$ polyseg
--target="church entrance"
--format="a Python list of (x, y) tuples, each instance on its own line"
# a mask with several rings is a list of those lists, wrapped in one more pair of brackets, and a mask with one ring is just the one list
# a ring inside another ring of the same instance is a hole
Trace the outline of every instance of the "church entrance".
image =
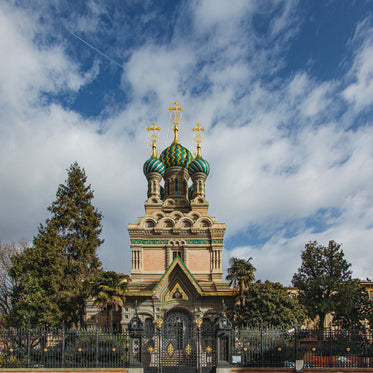
[(158, 329), (152, 337), (144, 339), (143, 352), (144, 373), (195, 373), (200, 372), (207, 373), (211, 371), (216, 362), (215, 355), (215, 339), (211, 324), (204, 321), (199, 331), (188, 313), (178, 310), (171, 310), (165, 316), (161, 329)]
[(197, 341), (195, 333), (193, 331), (192, 321), (190, 315), (181, 311), (171, 311), (166, 314), (164, 321), (162, 337), (162, 353), (161, 360), (164, 373), (173, 372), (195, 372), (195, 368), (197, 367)]

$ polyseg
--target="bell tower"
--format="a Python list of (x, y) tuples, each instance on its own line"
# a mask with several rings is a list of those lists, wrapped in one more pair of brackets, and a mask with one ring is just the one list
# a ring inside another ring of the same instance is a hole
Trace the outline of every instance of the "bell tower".
[[(196, 151), (194, 159), (189, 150), (180, 143), (178, 136), (179, 128), (182, 124), (183, 108), (176, 100), (170, 108), (170, 123), (173, 128), (174, 138), (171, 144), (158, 155), (156, 151), (157, 136), (162, 129), (153, 122), (147, 129), (151, 135), (152, 151), (150, 158), (145, 161), (143, 170), (148, 183), (147, 198), (144, 204), (146, 214), (138, 218), (137, 222), (128, 225), (132, 258), (131, 282), (128, 287), (128, 302), (139, 300), (139, 305), (143, 299), (148, 310), (155, 317), (173, 304), (180, 304), (195, 312), (195, 307), (208, 310), (213, 302), (219, 310), (222, 299), (233, 300), (233, 293), (227, 282), (223, 281), (222, 260), (223, 241), (226, 227), (224, 223), (217, 222), (214, 217), (208, 214), (209, 204), (206, 199), (205, 183), (210, 172), (209, 163), (201, 155), (202, 134), (207, 130), (198, 122), (192, 129), (196, 142)], [(153, 307), (151, 312), (149, 306)]]

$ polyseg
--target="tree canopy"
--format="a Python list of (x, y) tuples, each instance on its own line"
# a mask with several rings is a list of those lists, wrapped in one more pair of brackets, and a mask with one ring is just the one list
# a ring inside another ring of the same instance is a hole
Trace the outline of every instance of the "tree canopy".
[(112, 271), (100, 271), (97, 276), (93, 288), (92, 294), (94, 298), (94, 302), (102, 311), (107, 310), (107, 320), (108, 324), (107, 326), (111, 329), (113, 326), (113, 311), (118, 309), (124, 305), (126, 299), (127, 283), (126, 279), (122, 276)]
[(345, 329), (358, 329), (363, 326), (362, 321), (367, 320), (371, 326), (373, 322), (373, 303), (369, 298), (369, 294), (358, 279), (354, 279), (342, 283), (336, 295), (335, 309), (334, 310), (333, 324)]
[(245, 299), (245, 307), (242, 313), (237, 312), (237, 318), (236, 323), (240, 326), (256, 326), (262, 323), (268, 325), (278, 327), (293, 327), (295, 323), (302, 324), (306, 317), (306, 313), (304, 308), (292, 294), (278, 282), (274, 283), (269, 281), (263, 283), (259, 280), (251, 285), (246, 294)]
[(103, 241), (100, 239), (102, 214), (92, 205), (93, 193), (90, 185), (86, 185), (87, 178), (84, 170), (75, 161), (68, 170), (66, 183), (59, 185), (55, 200), (48, 209), (52, 216), (46, 220), (45, 225), (40, 225), (38, 233), (34, 238), (32, 246), (20, 254), (13, 257), (10, 273), (15, 282), (14, 292), (12, 301), (13, 311), (7, 320), (11, 326), (23, 326), (27, 321), (33, 325), (43, 325), (60, 326), (63, 322), (68, 326), (83, 324), (83, 317), (85, 313), (85, 303), (90, 295), (94, 277), (101, 264), (97, 255), (97, 250)]
[(319, 245), (316, 241), (305, 244), (305, 250), (301, 253), (302, 265), (293, 276), (292, 283), (299, 291), (299, 302), (304, 305), (310, 318), (319, 320), (319, 327), (323, 328), (327, 314), (336, 311), (337, 294), (341, 294), (343, 290), (342, 283), (351, 280), (351, 272), (350, 268), (351, 264), (346, 261), (341, 245), (333, 241), (329, 241), (328, 246)]
[(239, 293), (240, 305), (241, 311), (243, 310), (244, 298), (244, 291), (248, 288), (249, 284), (255, 280), (255, 276), (254, 273), (256, 269), (251, 262), (252, 258), (251, 256), (248, 260), (232, 257), (230, 260), (230, 266), (228, 269), (228, 274), (226, 278), (230, 283), (231, 286), (238, 287)]

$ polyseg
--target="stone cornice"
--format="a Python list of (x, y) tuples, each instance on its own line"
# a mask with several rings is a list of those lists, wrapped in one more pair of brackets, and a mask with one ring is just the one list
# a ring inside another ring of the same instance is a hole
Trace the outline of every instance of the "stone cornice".
[[(138, 239), (134, 238), (130, 240), (131, 245), (143, 245), (141, 246), (150, 245), (162, 245), (160, 246), (168, 245), (169, 241), (173, 241), (169, 239), (150, 240)], [(187, 245), (202, 245), (207, 246), (205, 245), (219, 244), (223, 244), (223, 239), (184, 239)]]

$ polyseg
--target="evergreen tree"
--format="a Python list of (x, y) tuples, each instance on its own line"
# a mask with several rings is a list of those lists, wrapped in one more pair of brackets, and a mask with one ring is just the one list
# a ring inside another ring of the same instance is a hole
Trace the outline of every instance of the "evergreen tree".
[(341, 245), (331, 240), (327, 247), (320, 245), (315, 241), (305, 244), (305, 250), (301, 253), (302, 263), (297, 273), (293, 275), (292, 283), (299, 291), (299, 300), (306, 308), (308, 316), (313, 319), (318, 319), (320, 329), (324, 328), (325, 319), (327, 314), (335, 311), (336, 307), (337, 295), (342, 289), (341, 284), (351, 279), (350, 263), (346, 261)]
[(100, 239), (102, 214), (92, 205), (93, 194), (90, 185), (86, 185), (86, 179), (85, 171), (75, 162), (69, 167), (66, 184), (61, 184), (57, 190), (56, 199), (48, 209), (52, 215), (44, 225), (40, 225), (38, 233), (34, 238), (32, 247), (13, 258), (10, 272), (16, 283), (14, 290), (13, 302), (14, 310), (8, 318), (9, 323), (16, 326), (24, 325), (26, 321), (34, 325), (48, 324), (54, 326), (60, 326), (63, 322), (68, 326), (83, 324), (86, 300), (90, 296), (95, 275), (101, 264), (97, 256), (97, 250), (103, 241)]
[(279, 282), (273, 283), (266, 280), (263, 284), (260, 280), (250, 285), (245, 297), (245, 307), (242, 313), (236, 307), (236, 323), (240, 326), (256, 326), (262, 324), (278, 327), (293, 327), (295, 323), (302, 324), (306, 317), (305, 308), (298, 302), (297, 298), (291, 296), (287, 290)]
[(252, 257), (246, 260), (234, 257), (230, 258), (230, 266), (228, 269), (228, 274), (226, 278), (230, 283), (231, 286), (238, 287), (239, 293), (240, 306), (241, 312), (243, 311), (244, 299), (244, 291), (248, 288), (249, 284), (253, 282), (255, 279), (254, 271), (257, 269), (251, 264)]

